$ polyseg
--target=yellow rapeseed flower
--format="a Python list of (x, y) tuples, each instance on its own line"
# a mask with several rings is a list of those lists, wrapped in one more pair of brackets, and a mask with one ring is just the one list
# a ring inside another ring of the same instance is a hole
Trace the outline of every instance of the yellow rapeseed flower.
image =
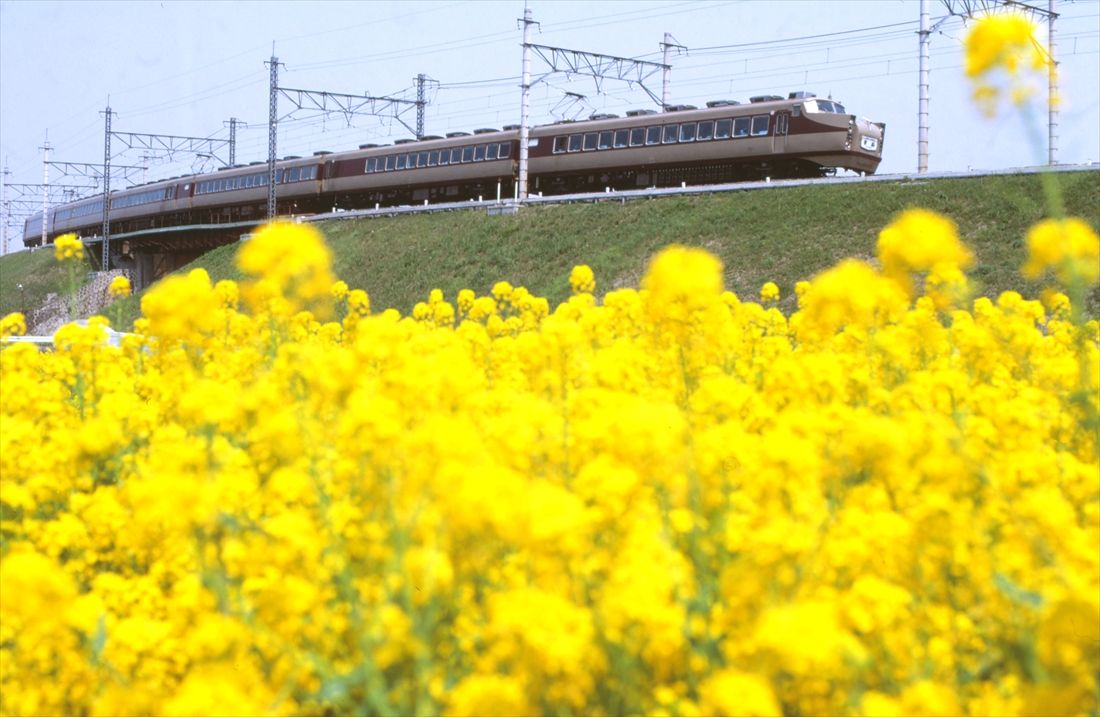
[(1086, 222), (1077, 218), (1069, 218), (1061, 220), (1049, 219), (1040, 221), (1028, 231), (1027, 240), (1029, 256), (1021, 271), (1026, 278), (1035, 279), (1047, 271), (1052, 271), (1063, 284), (1069, 283), (1072, 277), (1078, 276), (1090, 283), (1100, 278), (1100, 235)]
[(1035, 37), (1035, 27), (1029, 19), (1021, 15), (1008, 13), (988, 15), (980, 19), (969, 33), (965, 41), (966, 72), (974, 83), (973, 99), (986, 116), (994, 116), (1001, 97), (1007, 94), (1015, 105), (1022, 105), (1034, 95), (1046, 71), (1050, 69), (1050, 56)]
[(570, 276), (570, 285), (573, 293), (594, 293), (596, 284), (594, 273), (588, 265), (577, 265), (572, 270)]
[(54, 246), (55, 258), (60, 261), (74, 260), (78, 261), (83, 258), (83, 245), (76, 234), (71, 233), (58, 236), (54, 242)]
[(131, 285), (129, 279), (122, 274), (113, 278), (107, 289), (108, 295), (114, 298), (122, 298), (130, 295), (131, 291)]
[(1047, 65), (1047, 56), (1035, 38), (1035, 25), (1023, 15), (1007, 13), (987, 15), (976, 22), (965, 39), (966, 73), (972, 78), (980, 77), (996, 69), (1002, 69), (1014, 75), (1022, 68), (1040, 69)]
[(913, 291), (912, 274), (928, 272), (938, 265), (949, 265), (964, 269), (971, 265), (973, 258), (971, 252), (960, 241), (955, 223), (948, 218), (933, 211), (918, 208), (904, 211), (880, 232), (877, 243), (877, 254), (885, 275), (895, 280), (911, 295)]
[(24, 315), (18, 312), (14, 312), (6, 315), (0, 320), (0, 339), (6, 338), (12, 336), (22, 336), (26, 331), (26, 327)]

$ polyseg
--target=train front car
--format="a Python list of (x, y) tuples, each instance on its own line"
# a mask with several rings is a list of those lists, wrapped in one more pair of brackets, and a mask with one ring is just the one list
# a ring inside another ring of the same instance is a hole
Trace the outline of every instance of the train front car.
[(844, 113), (844, 106), (830, 100), (818, 100), (810, 93), (796, 92), (785, 98), (773, 95), (759, 96), (744, 104), (734, 101), (711, 101), (704, 110), (689, 106), (675, 106), (660, 114), (652, 110), (631, 111), (625, 119), (612, 115), (595, 115), (588, 120), (535, 127), (531, 134), (532, 190), (549, 194), (688, 185), (701, 185), (773, 178), (812, 178), (834, 173), (838, 168), (873, 174), (881, 159), (884, 126)]
[(42, 238), (42, 221), (43, 213), (39, 211), (26, 219), (24, 223), (23, 238), (23, 243), (25, 248), (30, 248), (40, 246)]
[(885, 129), (885, 123), (876, 123), (849, 113), (841, 103), (830, 99), (821, 99), (805, 93), (792, 93), (788, 101), (790, 107), (779, 111), (788, 115), (784, 152), (798, 160), (818, 167), (822, 173), (832, 173), (839, 168), (867, 174), (874, 174), (882, 159)]

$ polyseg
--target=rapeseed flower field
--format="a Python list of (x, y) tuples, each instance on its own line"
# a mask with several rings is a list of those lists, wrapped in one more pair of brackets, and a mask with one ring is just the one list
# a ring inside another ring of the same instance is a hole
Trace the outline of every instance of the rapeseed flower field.
[[(407, 316), (372, 309), (369, 294), (335, 278), (323, 237), (307, 225), (271, 223), (241, 247), (237, 262), (246, 280), (213, 284), (202, 269), (167, 279), (146, 293), (135, 332), (108, 346), (104, 317), (59, 330), (50, 353), (19, 343), (0, 348), (0, 714), (707, 715), (1098, 714), (1100, 710), (1100, 325), (1080, 315), (1083, 292), (1097, 281), (1100, 238), (1084, 221), (1054, 218), (1032, 230), (1026, 274), (1053, 282), (1039, 300), (1011, 292), (972, 300), (966, 270), (972, 260), (949, 218), (914, 208), (898, 215), (880, 234), (876, 262), (848, 260), (798, 285), (798, 309), (786, 316), (775, 307), (779, 289), (765, 284), (757, 301), (724, 290), (720, 261), (702, 250), (673, 246), (654, 257), (639, 287), (597, 293), (599, 278), (585, 265), (571, 272), (572, 298), (557, 306), (502, 280), (485, 296), (466, 289), (450, 300), (436, 289)], [(56, 241), (61, 262), (80, 256), (73, 236)], [(0, 320), (2, 337), (23, 333), (23, 316)]]

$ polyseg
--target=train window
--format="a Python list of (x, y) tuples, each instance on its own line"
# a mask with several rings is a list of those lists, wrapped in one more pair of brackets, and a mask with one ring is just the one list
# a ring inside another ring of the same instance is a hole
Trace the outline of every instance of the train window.
[(734, 124), (734, 130), (733, 137), (744, 137), (749, 135), (751, 119), (747, 117), (737, 118)]
[(597, 149), (598, 134), (594, 132), (592, 133), (587, 133), (584, 135), (583, 146), (583, 151), (589, 151)]
[(375, 171), (377, 160), (376, 158), (367, 158), (365, 165), (365, 173), (372, 173)]
[(487, 146), (486, 153), (486, 160), (494, 160), (498, 158), (499, 146), (498, 144), (491, 144)]
[(457, 164), (461, 162), (461, 158), (462, 148), (452, 148), (450, 156), (450, 164)]
[(583, 136), (579, 134), (569, 136), (569, 141), (568, 152), (576, 152), (581, 150), (583, 141)]
[(486, 145), (479, 145), (475, 147), (474, 154), (474, 161), (481, 161), (485, 160), (486, 156)]
[(289, 173), (289, 177), (286, 182), (295, 182), (299, 181), (300, 175), (300, 168), (292, 168)]
[(500, 145), (499, 156), (501, 159), (505, 159), (510, 158), (511, 154), (511, 143), (501, 143)]
[(429, 156), (429, 152), (425, 151), (418, 154), (417, 163), (417, 167), (424, 167), (428, 166)]
[(679, 141), (682, 142), (689, 142), (694, 141), (697, 127), (696, 123), (685, 123), (681, 125)]
[(837, 102), (833, 102), (834, 109), (837, 113), (846, 114), (846, 110), (844, 106)]
[(462, 154), (461, 161), (465, 163), (473, 161), (474, 150), (472, 146), (467, 146), (462, 148)]
[(318, 169), (318, 165), (313, 165), (308, 168), (308, 175), (307, 179), (311, 180), (315, 180), (317, 177)]
[(383, 167), (384, 171), (392, 171), (395, 167), (395, 158), (393, 155), (385, 156), (384, 167)]
[(712, 140), (714, 128), (714, 121), (705, 121), (699, 123), (696, 139), (698, 141)]
[(450, 150), (444, 149), (439, 152), (438, 164), (441, 166), (449, 164), (450, 154)]
[(428, 160), (428, 166), (437, 166), (439, 162), (439, 157), (440, 153), (439, 150), (434, 150), (429, 153)]
[(614, 141), (614, 148), (620, 148), (627, 147), (629, 138), (630, 130), (626, 129), (621, 129), (616, 131), (615, 130)]
[(634, 128), (630, 130), (630, 146), (634, 147), (643, 145), (645, 140), (645, 128)]
[(757, 115), (752, 118), (752, 127), (751, 132), (752, 136), (764, 136), (768, 134), (769, 126), (769, 115)]
[(405, 168), (406, 164), (406, 155), (402, 154), (403, 155), (397, 155), (395, 169), (400, 170)]
[(656, 145), (660, 143), (662, 128), (659, 126), (648, 127), (646, 131), (646, 145)]
[(730, 119), (721, 119), (716, 122), (714, 137), (716, 139), (725, 139), (730, 137), (731, 135), (733, 121)]
[(611, 148), (612, 146), (614, 132), (610, 131), (604, 131), (599, 133), (599, 137), (598, 148), (602, 150)]
[(552, 153), (556, 154), (563, 153), (567, 151), (568, 138), (565, 136), (558, 136), (554, 138)]
[(679, 129), (679, 125), (674, 124), (664, 125), (662, 143), (665, 144), (676, 143)]

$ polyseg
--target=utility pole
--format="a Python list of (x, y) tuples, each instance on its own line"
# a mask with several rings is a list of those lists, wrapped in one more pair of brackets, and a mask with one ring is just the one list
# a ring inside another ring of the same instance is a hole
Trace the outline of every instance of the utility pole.
[(268, 191), (267, 214), (269, 221), (275, 219), (277, 210), (276, 203), (276, 170), (275, 166), (277, 139), (276, 140), (277, 125), (278, 69), (279, 65), (278, 58), (273, 54), (268, 64), (270, 69), (269, 104), (269, 142), (268, 165)]
[(0, 216), (0, 224), (2, 224), (2, 255), (7, 255), (9, 250), (8, 229), (8, 225), (10, 218), (10, 207), (7, 201), (7, 188), (9, 172), (7, 158), (5, 158), (4, 168), (0, 174), (0, 209), (2, 209), (2, 216)]
[(424, 121), (425, 107), (424, 86), (426, 78), (426, 74), (420, 73), (416, 76), (417, 92), (416, 106), (417, 110), (416, 127), (416, 139), (421, 140), (424, 135)]
[(108, 102), (106, 109), (103, 113), (105, 118), (105, 136), (103, 172), (104, 189), (103, 193), (102, 250), (102, 258), (101, 271), (109, 271), (110, 201), (111, 159), (111, 121), (113, 113)]
[(236, 130), (237, 126), (244, 123), (236, 118), (231, 118), (228, 122), (230, 131), (229, 140), (229, 166), (231, 167), (236, 165), (235, 149), (236, 139)]
[(928, 149), (929, 85), (929, 17), (928, 0), (920, 0), (919, 60), (918, 157), (918, 173), (923, 174), (928, 172)]
[(1057, 72), (1056, 49), (1055, 20), (1058, 16), (1056, 9), (1056, 0), (1048, 0), (1048, 45), (1049, 57), (1048, 80), (1048, 164), (1052, 166), (1057, 164), (1058, 124)]
[(45, 247), (47, 242), (48, 224), (49, 193), (48, 189), (49, 181), (49, 154), (51, 147), (48, 141), (48, 131), (47, 129), (44, 145), (40, 147), (44, 153), (44, 176), (43, 183), (44, 187), (42, 205), (41, 242), (41, 246)]
[(663, 55), (662, 63), (664, 67), (662, 71), (662, 111), (667, 111), (670, 104), (670, 79), (671, 67), (669, 63), (669, 50), (674, 48), (678, 50), (687, 49), (676, 42), (671, 33), (665, 32), (663, 41), (660, 45)]
[(147, 183), (148, 165), (150, 159), (154, 158), (154, 155), (147, 153), (143, 153), (142, 158), (142, 184)]
[(531, 10), (525, 3), (522, 31), (522, 55), (521, 104), (517, 198), (521, 201), (526, 200), (528, 195), (529, 123), (530, 89), (530, 46), (528, 41), (530, 25), (534, 24)]

